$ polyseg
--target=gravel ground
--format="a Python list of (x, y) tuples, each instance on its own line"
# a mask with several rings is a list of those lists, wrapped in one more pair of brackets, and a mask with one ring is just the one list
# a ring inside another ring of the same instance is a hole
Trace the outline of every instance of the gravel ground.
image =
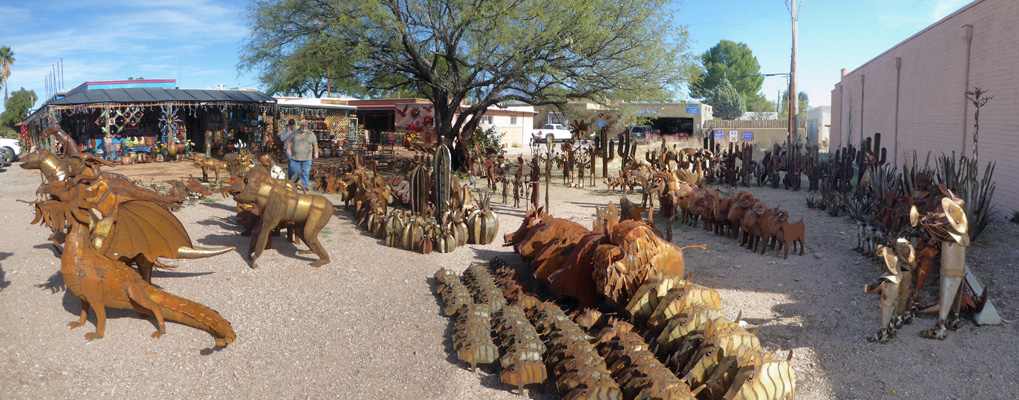
[[(462, 272), (471, 262), (486, 262), (496, 255), (515, 263), (520, 259), (498, 243), (486, 246), (469, 245), (453, 253), (425, 255), (387, 247), (351, 224), (351, 214), (338, 210), (321, 235), (334, 262), (318, 269), (307, 266), (312, 258), (294, 255), (298, 249), (276, 237), (276, 246), (264, 253), (258, 270), (251, 270), (241, 254), (248, 242), (233, 223), (233, 200), (216, 197), (176, 212), (196, 244), (236, 246), (241, 250), (210, 259), (174, 262), (178, 269), (153, 273), (154, 283), (171, 293), (205, 304), (231, 321), (238, 340), (225, 348), (213, 351), (214, 339), (204, 331), (169, 322), (165, 336), (153, 340), (154, 320), (138, 318), (134, 311), (111, 310), (104, 339), (88, 342), (82, 335), (94, 329), (94, 313), (85, 327), (69, 331), (65, 324), (77, 319), (81, 302), (63, 288), (58, 259), (43, 227), (30, 225), (32, 209), (15, 199), (31, 200), (39, 181), (38, 173), (13, 167), (0, 174), (0, 224), (8, 228), (0, 238), (0, 398), (171, 398), (518, 399), (489, 371), (470, 372), (451, 352), (451, 321), (441, 315), (431, 276), (440, 266)], [(753, 188), (754, 196), (789, 210), (793, 220), (803, 216), (808, 227), (806, 254), (785, 260), (740, 249), (735, 241), (676, 224), (675, 244), (708, 244), (708, 250), (688, 249), (686, 267), (703, 284), (717, 283), (728, 312), (733, 318), (739, 311), (769, 349), (793, 352), (800, 399), (948, 398), (953, 399), (1013, 398), (1019, 390), (1019, 352), (1015, 324), (978, 328), (968, 321), (944, 342), (921, 339), (918, 333), (936, 323), (933, 316), (922, 316), (887, 345), (869, 344), (864, 338), (878, 328), (878, 297), (863, 294), (862, 287), (881, 275), (877, 263), (854, 252), (853, 225), (804, 206), (803, 193)], [(999, 216), (969, 254), (970, 265), (990, 286), (992, 298), (1005, 320), (1015, 318), (1019, 289), (1015, 283), (1018, 227)], [(620, 196), (599, 188), (571, 189), (553, 184), (551, 213), (589, 225), (596, 207)], [(137, 177), (174, 176), (197, 172), (184, 163), (117, 167), (113, 171)], [(497, 195), (492, 204), (500, 218), (500, 234), (517, 229), (524, 210), (505, 207)], [(553, 387), (528, 390), (530, 398), (556, 398)]]

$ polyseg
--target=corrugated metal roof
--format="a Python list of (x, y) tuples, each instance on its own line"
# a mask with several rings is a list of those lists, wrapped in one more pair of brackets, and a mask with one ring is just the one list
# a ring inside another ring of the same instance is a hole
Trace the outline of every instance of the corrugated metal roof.
[(180, 102), (190, 103), (199, 102), (241, 102), (276, 103), (275, 99), (260, 91), (232, 90), (205, 90), (183, 89), (143, 88), (124, 88), (120, 89), (93, 89), (76, 92), (66, 97), (47, 103), (47, 105), (69, 105), (103, 103), (139, 103)]

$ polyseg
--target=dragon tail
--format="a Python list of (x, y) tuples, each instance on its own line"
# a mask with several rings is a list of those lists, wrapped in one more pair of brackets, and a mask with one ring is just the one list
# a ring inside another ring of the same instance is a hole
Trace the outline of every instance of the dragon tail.
[(177, 322), (207, 331), (215, 337), (218, 346), (224, 346), (233, 342), (236, 336), (230, 323), (217, 312), (201, 304), (171, 294), (143, 282), (146, 288), (146, 292), (153, 301), (161, 307), (161, 313), (164, 319)]

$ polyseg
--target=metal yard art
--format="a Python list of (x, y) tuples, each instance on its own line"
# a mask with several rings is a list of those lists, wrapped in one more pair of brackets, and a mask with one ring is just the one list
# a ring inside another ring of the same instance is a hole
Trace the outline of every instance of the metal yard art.
[[(151, 336), (159, 337), (166, 332), (164, 318), (211, 332), (219, 346), (225, 346), (236, 338), (229, 322), (212, 309), (197, 303), (168, 294), (150, 284), (152, 268), (173, 268), (158, 262), (156, 258), (198, 258), (214, 256), (233, 250), (233, 247), (215, 248), (194, 247), (180, 222), (162, 206), (148, 199), (153, 196), (146, 189), (121, 182), (119, 176), (100, 171), (101, 161), (81, 154), (73, 142), (66, 142), (65, 151), (72, 156), (62, 159), (38, 149), (27, 157), (23, 168), (44, 170), (44, 180), (39, 190), (44, 199), (32, 202), (36, 215), (32, 223), (41, 223), (52, 231), (51, 241), (64, 246), (61, 258), (61, 273), (68, 290), (81, 300), (82, 308), (80, 320), (67, 324), (73, 329), (84, 325), (91, 308), (97, 316), (96, 331), (84, 335), (89, 340), (104, 338), (107, 308), (130, 309), (156, 317), (159, 329)], [(128, 264), (137, 264), (137, 272)]]

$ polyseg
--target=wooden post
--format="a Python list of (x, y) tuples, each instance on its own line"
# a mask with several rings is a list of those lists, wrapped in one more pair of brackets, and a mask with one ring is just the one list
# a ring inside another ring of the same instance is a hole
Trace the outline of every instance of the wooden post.
[(797, 0), (790, 0), (791, 6), (792, 28), (791, 70), (790, 75), (789, 100), (788, 104), (789, 118), (789, 138), (788, 142), (793, 142), (793, 138), (798, 136), (798, 123), (797, 119), (798, 113), (798, 96), (796, 90), (797, 54), (797, 21), (796, 4)]

